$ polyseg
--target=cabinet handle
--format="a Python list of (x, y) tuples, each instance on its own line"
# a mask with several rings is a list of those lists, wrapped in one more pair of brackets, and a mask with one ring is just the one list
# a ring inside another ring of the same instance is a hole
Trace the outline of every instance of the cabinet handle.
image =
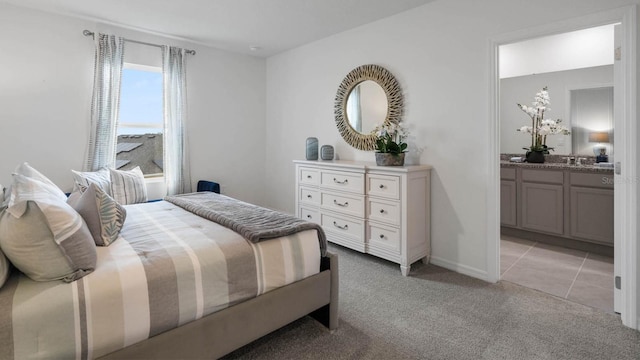
[(313, 177), (311, 175), (307, 175), (307, 178), (310, 179)]
[(307, 195), (307, 198), (311, 199), (312, 197), (312, 195)]
[(384, 189), (385, 186), (382, 184), (380, 184), (379, 187), (380, 189)]
[(313, 217), (311, 215), (307, 215), (307, 218), (310, 219)]
[(333, 201), (335, 205), (342, 207), (346, 207), (348, 206), (348, 202), (342, 203), (338, 203), (334, 198), (334, 201)]
[(335, 178), (333, 178), (333, 181), (338, 184), (346, 184), (348, 183), (348, 179), (346, 179), (343, 181), (339, 181)]
[(380, 239), (384, 239), (385, 236), (382, 234), (379, 235)]
[(348, 230), (348, 224), (346, 224), (343, 226), (338, 225), (336, 221), (333, 222), (333, 223), (335, 227), (336, 227), (343, 230)]

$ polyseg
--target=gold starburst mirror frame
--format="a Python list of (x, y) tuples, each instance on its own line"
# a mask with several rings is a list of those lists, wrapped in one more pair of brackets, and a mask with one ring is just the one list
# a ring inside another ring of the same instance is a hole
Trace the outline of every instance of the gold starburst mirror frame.
[[(403, 110), (403, 97), (401, 89), (397, 80), (388, 70), (380, 66), (371, 64), (368, 64), (357, 67), (347, 74), (338, 89), (335, 98), (334, 114), (337, 127), (341, 135), (346, 142), (355, 148), (361, 150), (370, 151), (375, 150), (375, 135), (354, 129), (353, 122), (349, 120), (348, 104), (351, 94), (358, 85), (371, 81), (378, 85), (383, 90), (387, 100), (386, 115), (382, 124), (400, 123)], [(373, 129), (366, 129), (370, 131)]]

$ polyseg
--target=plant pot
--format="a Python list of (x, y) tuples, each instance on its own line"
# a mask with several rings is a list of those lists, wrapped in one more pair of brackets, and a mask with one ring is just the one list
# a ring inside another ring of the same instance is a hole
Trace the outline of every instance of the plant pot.
[(527, 151), (525, 156), (526, 160), (526, 162), (531, 163), (543, 163), (545, 162), (544, 151)]
[(394, 154), (392, 153), (385, 153), (375, 152), (376, 160), (376, 164), (379, 166), (404, 166), (405, 153)]

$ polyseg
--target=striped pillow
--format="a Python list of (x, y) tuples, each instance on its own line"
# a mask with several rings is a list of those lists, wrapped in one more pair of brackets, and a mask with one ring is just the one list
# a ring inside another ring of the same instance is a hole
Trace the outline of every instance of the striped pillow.
[(92, 182), (87, 189), (81, 185), (79, 190), (72, 193), (67, 202), (72, 207), (80, 214), (85, 221), (97, 246), (108, 246), (117, 239), (122, 228), (126, 217), (126, 210), (97, 185)]
[(87, 189), (91, 183), (94, 183), (107, 193), (107, 195), (111, 196), (111, 186), (110, 173), (107, 168), (103, 168), (99, 170), (94, 172), (82, 172), (71, 170), (73, 174), (74, 181), (75, 183), (73, 191), (80, 191), (79, 186), (83, 186)]
[(124, 171), (112, 169), (109, 169), (111, 182), (111, 195), (118, 203), (123, 205), (147, 202), (147, 191), (144, 176), (138, 165), (133, 170)]

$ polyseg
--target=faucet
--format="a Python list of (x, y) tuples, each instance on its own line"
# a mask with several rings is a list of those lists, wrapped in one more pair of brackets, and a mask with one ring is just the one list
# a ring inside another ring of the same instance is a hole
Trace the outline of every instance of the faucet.
[(566, 165), (575, 165), (576, 161), (576, 157), (572, 155), (568, 155), (570, 156), (564, 157), (562, 158), (566, 160)]

